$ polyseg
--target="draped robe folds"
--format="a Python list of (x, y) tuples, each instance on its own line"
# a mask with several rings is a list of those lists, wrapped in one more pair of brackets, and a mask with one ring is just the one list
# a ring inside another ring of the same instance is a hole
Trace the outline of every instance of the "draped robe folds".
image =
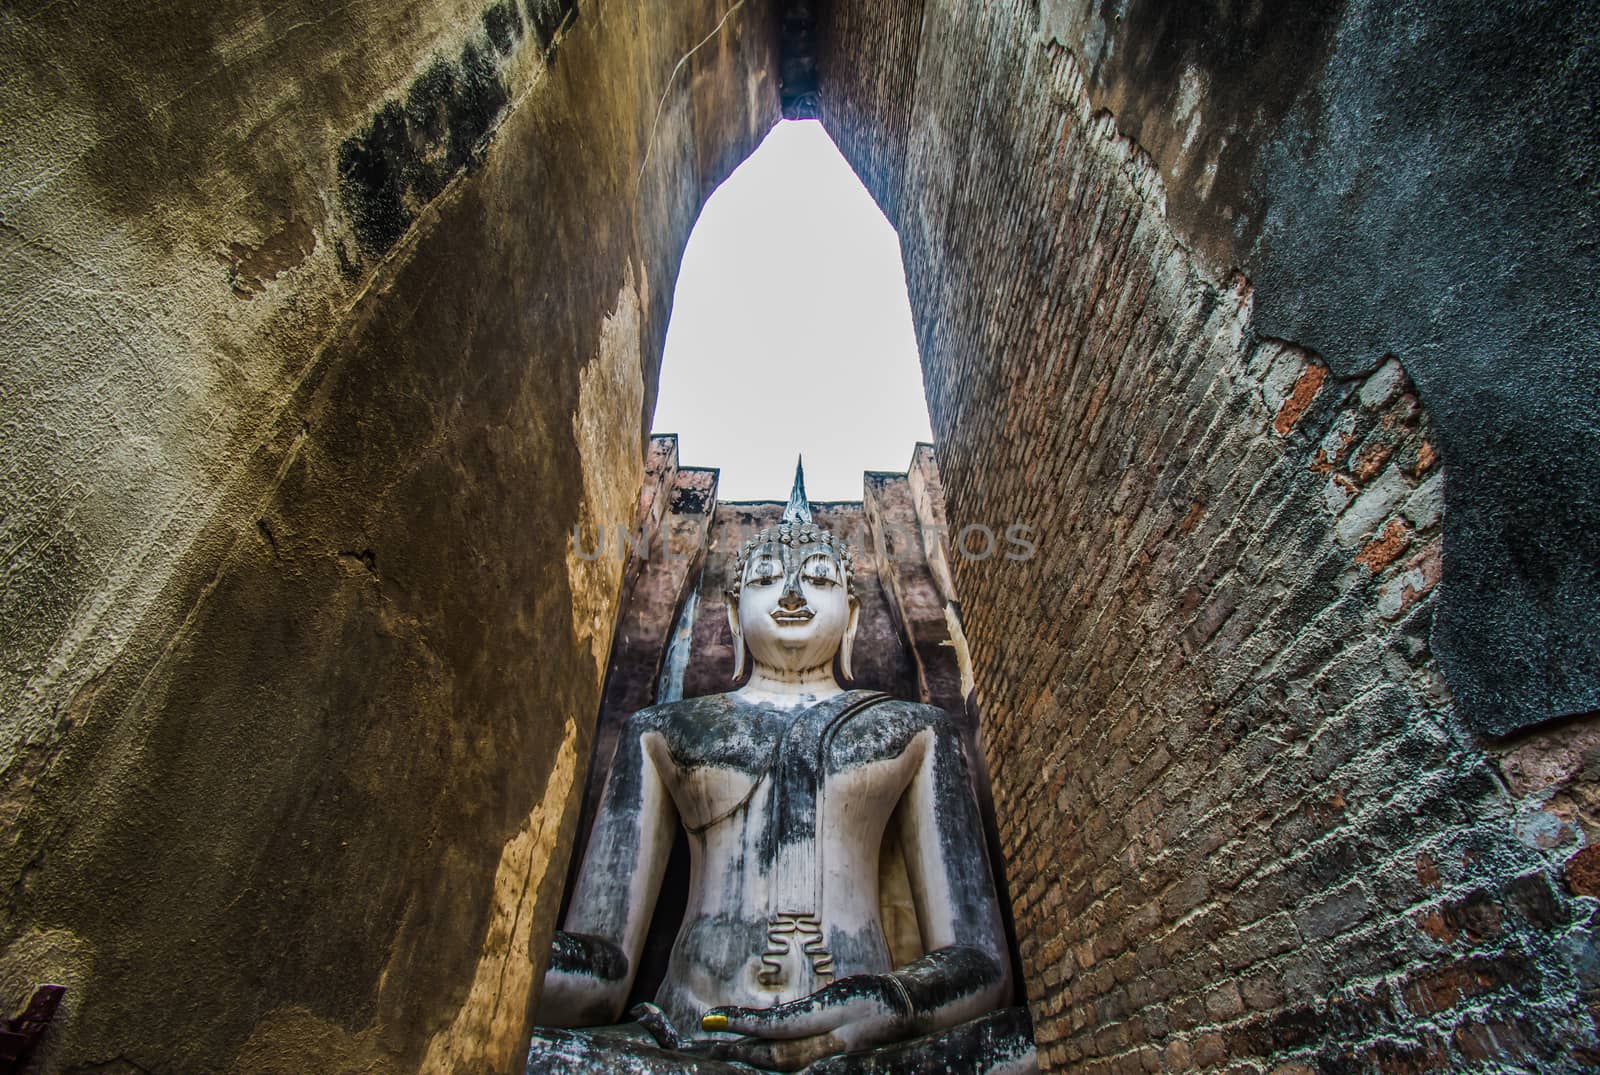
[[(799, 998), (845, 976), (894, 972), (878, 911), (879, 857), (887, 824), (898, 807), (909, 817), (904, 846), (925, 949), (981, 952), (977, 962), (1003, 976), (1006, 955), (996, 896), (960, 736), (948, 715), (936, 708), (855, 689), (795, 711), (761, 706), (728, 694), (684, 700), (640, 710), (622, 732), (565, 927), (566, 932), (608, 942), (627, 955), (629, 981), (656, 896), (674, 823), (689, 833), (691, 856), (688, 906), (656, 1001), (667, 1024), (654, 1043), (634, 1027), (590, 1031), (542, 1030), (535, 1036), (529, 1071), (639, 1070), (651, 1072), (749, 1070), (662, 1047), (729, 1037), (700, 1030), (699, 1017), (711, 1006), (767, 1008)], [(1026, 1015), (1013, 1008), (966, 1034), (998, 1058), (1013, 1057), (1028, 1034), (1001, 1031)], [(974, 1058), (973, 1071), (1002, 1069)], [(995, 987), (979, 980), (973, 991)]]

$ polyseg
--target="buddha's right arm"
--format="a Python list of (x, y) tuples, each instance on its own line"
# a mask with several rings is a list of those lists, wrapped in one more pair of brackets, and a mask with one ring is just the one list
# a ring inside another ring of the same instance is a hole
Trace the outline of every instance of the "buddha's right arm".
[(572, 1027), (599, 1025), (615, 1021), (613, 1013), (619, 989), (625, 993), (629, 986), (629, 960), (620, 947), (605, 938), (558, 930), (554, 933), (537, 1019), (543, 1026)]
[(536, 1019), (544, 1026), (590, 1026), (614, 1022), (619, 1018), (630, 990), (670, 849), (676, 813), (665, 785), (642, 741), (650, 733), (636, 716), (624, 726), (579, 872), (563, 931), (556, 933)]

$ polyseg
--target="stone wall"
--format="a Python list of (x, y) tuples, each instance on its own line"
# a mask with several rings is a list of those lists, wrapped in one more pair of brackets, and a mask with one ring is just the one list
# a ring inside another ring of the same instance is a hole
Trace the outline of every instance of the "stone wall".
[(702, 198), (750, 151), (777, 115), (775, 16), (766, 3), (576, 4), (559, 0), (414, 0), (380, 3), (11, 5), (1, 14), (0, 327), (6, 341), (0, 690), (0, 1004), (13, 1005), (39, 980), (69, 985), (41, 1069), (76, 1072), (514, 1071), (555, 913), (621, 582), (620, 564), (578, 561), (568, 543), (574, 524), (631, 512), (678, 257)]
[[(1249, 163), (1214, 153), (1219, 197), (1196, 207), (1194, 148), (1245, 137), (1265, 144), (1343, 41), (1331, 12), (1296, 29), (1287, 10), (1250, 26), (1199, 19), (1199, 31), (1224, 39), (1210, 62), (1243, 65), (1262, 87), (1257, 112), (1207, 88), (1201, 54), (1189, 113), (1175, 117), (1153, 46), (1188, 26), (1178, 4), (1103, 20), (1096, 5), (830, 5), (819, 21), (822, 118), (899, 229), (952, 526), (1025, 522), (1039, 535), (1033, 560), (953, 561), (986, 725), (987, 752), (1041, 1054), (1051, 1070), (1442, 1070), (1482, 1064), (1583, 1071), (1599, 1061), (1592, 863), (1581, 847), (1594, 823), (1593, 729), (1559, 724), (1502, 745), (1475, 735), (1571, 711), (1590, 686), (1528, 708), (1509, 692), (1496, 712), (1466, 638), (1494, 634), (1499, 654), (1524, 653), (1515, 614), (1464, 601), (1487, 619), (1451, 636), (1457, 661), (1446, 669), (1434, 643), (1444, 595), (1472, 587), (1484, 566), (1451, 556), (1482, 518), (1451, 522), (1457, 476), (1514, 464), (1482, 455), (1483, 438), (1522, 421), (1487, 369), (1466, 355), (1447, 400), (1484, 385), (1474, 416), (1447, 405), (1448, 431), (1405, 370), (1415, 363), (1432, 389), (1450, 372), (1430, 348), (1382, 352), (1416, 335), (1377, 333), (1374, 350), (1326, 357), (1268, 335), (1242, 250), (1216, 222), (1247, 208)], [(1592, 638), (1592, 626), (1558, 601), (1541, 606), (1549, 637)], [(1568, 561), (1572, 548), (1519, 566), (1513, 590)], [(1587, 673), (1581, 655), (1548, 679), (1571, 686)], [(1459, 669), (1474, 701), (1463, 710), (1452, 690)], [(1398, 279), (1411, 270), (1393, 249), (1383, 271)], [(1315, 258), (1326, 231), (1294, 237)], [(1331, 281), (1348, 271), (1337, 258), (1318, 268)], [(1584, 494), (1566, 505), (1592, 521)]]

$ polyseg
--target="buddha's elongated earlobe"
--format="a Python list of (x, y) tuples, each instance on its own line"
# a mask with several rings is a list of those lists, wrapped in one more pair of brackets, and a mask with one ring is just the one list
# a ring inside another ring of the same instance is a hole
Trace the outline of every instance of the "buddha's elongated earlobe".
[(849, 611), (847, 623), (840, 647), (840, 667), (845, 680), (853, 680), (851, 657), (859, 619), (859, 603), (852, 594), (849, 599)]
[(734, 592), (728, 592), (726, 609), (728, 621), (732, 636), (734, 653), (734, 667), (731, 679), (736, 682), (741, 679), (745, 666), (745, 645), (743, 640), (738, 607), (739, 595)]

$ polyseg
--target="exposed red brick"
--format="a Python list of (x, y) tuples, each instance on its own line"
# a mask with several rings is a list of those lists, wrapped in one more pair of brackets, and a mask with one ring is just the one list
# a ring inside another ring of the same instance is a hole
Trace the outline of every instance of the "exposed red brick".
[(1567, 860), (1565, 868), (1565, 873), (1568, 886), (1574, 894), (1585, 896), (1600, 897), (1600, 845), (1592, 845), (1584, 848)]
[(1381, 532), (1368, 542), (1355, 558), (1356, 563), (1365, 567), (1373, 574), (1377, 574), (1401, 556), (1410, 543), (1413, 531), (1402, 519), (1394, 518), (1387, 522)]
[(1416, 855), (1416, 868), (1417, 878), (1420, 883), (1427, 887), (1437, 889), (1440, 885), (1440, 876), (1435, 862), (1430, 854), (1423, 852)]
[(1192, 1046), (1192, 1055), (1194, 1063), (1201, 1067), (1209, 1067), (1221, 1064), (1227, 1057), (1225, 1043), (1221, 1035), (1209, 1032), (1195, 1039)]
[[(900, 229), (952, 526), (1022, 519), (1044, 539), (1030, 562), (952, 562), (985, 718), (984, 734), (1027, 980), (1042, 1038), (1046, 1070), (1092, 1071), (1139, 1054), (1136, 1032), (1164, 1045), (1166, 1065), (1268, 1069), (1288, 1054), (1338, 1057), (1349, 1069), (1449, 1067), (1453, 1007), (1432, 1038), (1390, 988), (1347, 1005), (1335, 999), (1355, 980), (1413, 984), (1420, 998), (1449, 1002), (1463, 984), (1422, 978), (1475, 939), (1535, 928), (1508, 910), (1499, 928), (1486, 907), (1457, 907), (1445, 889), (1514, 861), (1543, 864), (1507, 823), (1482, 757), (1468, 742), (1427, 733), (1453, 721), (1427, 637), (1440, 574), (1440, 514), (1414, 493), (1441, 464), (1429, 415), (1390, 362), (1365, 379), (1339, 379), (1299, 347), (1253, 336), (1247, 283), (1210, 280), (1160, 210), (1159, 176), (1084, 95), (1085, 74), (1068, 48), (1019, 44), (1010, 5), (828, 5), (826, 37), (852, 47), (820, 58), (827, 126)], [(1338, 523), (1363, 494), (1379, 533), (1355, 563)], [(929, 226), (967, 241), (961, 258), (942, 257), (928, 242)], [(971, 101), (1005, 109), (1006, 123), (971, 124)], [(893, 57), (919, 40), (924, 64), (903, 68)], [(1416, 905), (1431, 895), (1438, 904), (1429, 937)], [(1377, 586), (1343, 585), (1354, 572), (1381, 572)], [(1244, 1013), (1222, 992), (1236, 981)], [(1369, 1056), (1374, 1040), (1399, 1043)]]
[(1467, 1060), (1477, 1062), (1492, 1062), (1518, 1058), (1525, 1055), (1527, 1043), (1520, 1028), (1514, 1023), (1502, 1020), (1484, 1023), (1474, 1022), (1458, 1026), (1452, 1034), (1452, 1040), (1459, 1053)]
[(1472, 957), (1414, 974), (1404, 992), (1405, 1000), (1414, 1012), (1429, 1015), (1448, 1010), (1463, 1001), (1493, 990), (1509, 982), (1524, 977), (1526, 970), (1519, 956), (1511, 955), (1495, 957)]
[(1397, 587), (1399, 595), (1396, 615), (1402, 615), (1436, 587), (1442, 576), (1442, 548), (1440, 540), (1435, 538), (1415, 556), (1405, 564), (1400, 575), (1390, 580), (1388, 584)]
[(1290, 396), (1281, 407), (1273, 423), (1273, 428), (1279, 435), (1286, 436), (1295, 426), (1310, 407), (1328, 374), (1328, 368), (1320, 363), (1312, 362), (1307, 365), (1296, 382)]
[(1418, 926), (1427, 934), (1440, 942), (1447, 943), (1454, 941), (1456, 937), (1456, 933), (1446, 919), (1442, 911), (1436, 907), (1420, 913), (1418, 919)]
[(1412, 470), (1413, 476), (1420, 476), (1431, 470), (1438, 461), (1438, 454), (1431, 441), (1424, 440), (1418, 450), (1416, 462)]
[(1476, 945), (1500, 937), (1504, 931), (1502, 910), (1486, 892), (1477, 890), (1462, 898), (1446, 902), (1419, 912), (1418, 925), (1428, 935), (1441, 942), (1449, 943), (1463, 937), (1470, 944)]
[(1452, 1065), (1444, 1042), (1435, 1035), (1424, 1033), (1422, 1042), (1383, 1042), (1366, 1050), (1365, 1058), (1368, 1064), (1386, 1075), (1419, 1075), (1426, 1072), (1450, 1070)]
[(1354, 477), (1360, 482), (1364, 483), (1369, 481), (1382, 471), (1395, 450), (1394, 444), (1381, 441), (1364, 447), (1351, 462), (1350, 469)]
[(1309, 469), (1316, 473), (1331, 474), (1341, 465), (1355, 439), (1354, 433), (1348, 432), (1337, 435), (1337, 444), (1331, 456), (1325, 447), (1318, 447), (1314, 453)]

